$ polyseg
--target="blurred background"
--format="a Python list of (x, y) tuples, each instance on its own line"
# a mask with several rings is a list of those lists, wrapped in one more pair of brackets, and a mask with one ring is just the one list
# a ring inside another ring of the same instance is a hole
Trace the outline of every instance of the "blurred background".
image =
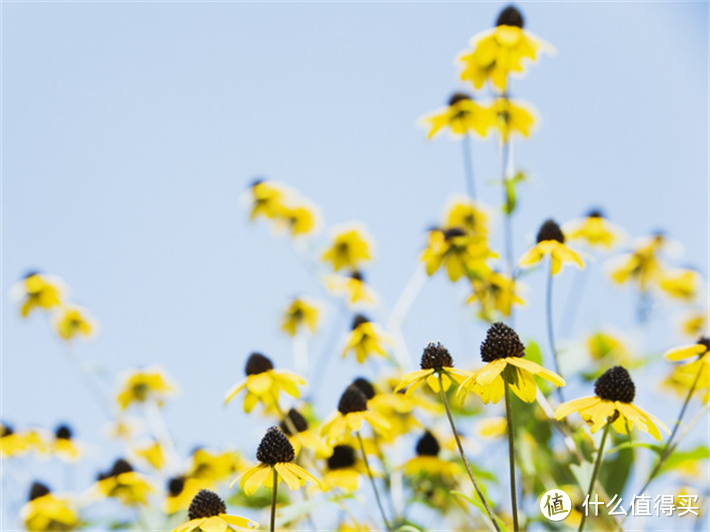
[[(70, 424), (89, 450), (77, 470), (76, 486), (85, 486), (118, 455), (100, 432), (108, 421), (67, 361), (65, 348), (38, 313), (24, 321), (7, 291), (30, 269), (60, 275), (71, 288), (71, 298), (95, 315), (101, 326), (94, 340), (76, 343), (76, 353), (112, 396), (121, 371), (136, 367), (162, 366), (180, 389), (163, 410), (179, 450), (185, 454), (198, 445), (238, 446), (251, 457), (266, 425), (242, 413), (241, 400), (223, 408), (224, 392), (243, 377), (245, 359), (254, 349), (267, 354), (282, 368), (293, 368), (291, 339), (279, 331), (279, 315), (290, 296), (314, 296), (325, 303), (324, 326), (348, 327), (287, 237), (276, 237), (265, 223), (250, 224), (240, 198), (257, 176), (286, 182), (322, 208), (323, 230), (309, 242), (305, 256), (317, 257), (332, 226), (359, 219), (376, 240), (376, 259), (366, 272), (382, 303), (368, 314), (382, 323), (415, 270), (428, 228), (439, 221), (449, 197), (465, 192), (459, 145), (444, 136), (430, 142), (416, 120), (445, 103), (454, 90), (469, 90), (459, 79), (455, 58), (473, 35), (490, 27), (504, 3), (96, 3), (4, 3), (2, 31), (2, 420), (15, 426)], [(543, 120), (531, 139), (514, 143), (514, 164), (531, 178), (522, 186), (514, 225), (516, 257), (532, 244), (539, 225), (550, 216), (563, 223), (598, 206), (633, 238), (661, 229), (684, 248), (672, 263), (708, 274), (708, 3), (533, 3), (519, 2), (528, 29), (557, 48), (512, 85), (511, 94), (534, 105)], [(634, 291), (611, 285), (599, 259), (592, 266), (575, 329), (560, 336), (560, 346), (574, 356), (576, 343), (595, 330), (611, 329), (625, 336), (638, 354), (658, 354), (681, 343), (679, 306), (658, 300), (643, 331), (636, 326)], [(438, 274), (424, 285), (402, 328), (414, 366), (425, 344), (436, 339), (448, 346), (459, 367), (475, 367), (486, 328), (463, 303), (467, 291)], [(374, 376), (373, 366), (360, 366), (333, 349), (316, 409), (323, 416), (334, 410), (341, 390), (355, 375)], [(517, 331), (546, 349), (543, 272), (526, 275), (527, 305), (516, 316)], [(491, 140), (474, 143), (474, 161), (481, 199), (497, 211), (500, 197), (497, 143)], [(642, 369), (636, 374), (637, 402), (671, 425), (680, 404), (658, 400), (658, 370)], [(562, 321), (567, 294), (578, 273), (569, 268), (555, 282), (555, 314)], [(26, 463), (27, 475), (50, 479), (62, 475), (57, 463)], [(571, 382), (566, 393), (569, 398), (591, 394), (590, 384)], [(314, 359), (327, 341), (323, 332), (308, 343)], [(501, 216), (494, 224), (493, 246), (502, 251)], [(707, 442), (708, 423), (702, 422), (694, 433)]]

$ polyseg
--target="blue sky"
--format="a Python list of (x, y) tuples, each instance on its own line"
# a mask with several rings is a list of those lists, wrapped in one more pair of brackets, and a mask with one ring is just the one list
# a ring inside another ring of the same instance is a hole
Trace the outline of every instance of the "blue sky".
[[(371, 314), (382, 321), (414, 270), (426, 227), (437, 221), (450, 195), (464, 192), (459, 146), (445, 137), (429, 143), (415, 123), (419, 116), (442, 105), (454, 90), (463, 89), (454, 60), (473, 34), (490, 27), (503, 3), (27, 3), (2, 5), (2, 293), (28, 269), (38, 268), (64, 277), (76, 301), (88, 307), (101, 323), (100, 335), (76, 349), (81, 359), (114, 375), (130, 367), (158, 364), (166, 367), (182, 391), (164, 410), (179, 447), (185, 452), (199, 444), (240, 444), (249, 454), (265, 425), (244, 417), (237, 405), (222, 409), (223, 393), (242, 376), (244, 359), (252, 349), (268, 353), (280, 366), (291, 366), (290, 342), (276, 331), (279, 310), (290, 296), (301, 293), (321, 297), (318, 286), (285, 239), (274, 238), (266, 225), (249, 225), (238, 198), (254, 178), (261, 175), (288, 183), (322, 207), (326, 227), (355, 220), (365, 223), (377, 241), (376, 260), (367, 273), (385, 305)], [(530, 30), (558, 48), (512, 85), (512, 94), (535, 105), (543, 122), (531, 140), (515, 143), (515, 164), (529, 173), (514, 223), (516, 254), (520, 256), (545, 218), (567, 221), (598, 205), (633, 237), (661, 228), (686, 248), (676, 263), (708, 272), (708, 3), (520, 3)], [(2, 301), (2, 418), (15, 425), (73, 423), (80, 438), (98, 445), (104, 419), (65, 360), (62, 345), (51, 336), (40, 316), (20, 321), (15, 303), (6, 297)], [(415, 353), (435, 338), (447, 344), (461, 365), (473, 365), (484, 330), (461, 306), (462, 291), (436, 277), (425, 286), (403, 328), (408, 347)], [(595, 264), (576, 334), (607, 326), (633, 335), (633, 294), (611, 288)], [(529, 275), (529, 304), (517, 317), (520, 333), (545, 345), (543, 274)], [(474, 145), (475, 168), (483, 200), (496, 206), (502, 192), (489, 182), (498, 175), (496, 144), (491, 140)], [(677, 343), (677, 307), (658, 305), (646, 340), (646, 352), (660, 352)], [(352, 375), (372, 373), (334, 355), (319, 411), (327, 413)], [(560, 310), (574, 272), (560, 277), (555, 305)], [(88, 476), (110, 459), (94, 457), (83, 473)], [(501, 249), (500, 222), (493, 243)]]

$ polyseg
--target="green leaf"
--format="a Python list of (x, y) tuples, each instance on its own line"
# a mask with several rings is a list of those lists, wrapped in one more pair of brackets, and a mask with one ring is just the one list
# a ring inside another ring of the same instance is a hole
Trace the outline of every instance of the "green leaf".
[[(608, 494), (622, 494), (630, 474), (634, 459), (634, 448), (631, 444), (627, 446), (611, 455), (605, 452), (604, 462), (599, 473), (599, 481)], [(616, 442), (621, 441), (618, 448), (630, 442), (628, 436), (615, 438)]]
[(574, 464), (570, 464), (570, 468), (578, 484), (584, 493), (588, 490), (592, 475), (594, 467), (593, 463), (584, 461), (581, 465)]
[(424, 532), (419, 528), (412, 525), (407, 524), (400, 527), (395, 530), (395, 532)]
[[(481, 511), (486, 519), (489, 519), (485, 508), (481, 502), (478, 498), (473, 498), (461, 492), (452, 489), (451, 493), (457, 496), (462, 498)], [(503, 521), (493, 512), (493, 516), (497, 522), (502, 532), (508, 532), (508, 529)]]
[(542, 365), (543, 362), (542, 357), (542, 352), (539, 346), (535, 341), (529, 340), (525, 346), (525, 358), (537, 364)]
[(641, 442), (626, 442), (610, 449), (609, 448), (608, 455), (625, 449), (634, 448), (646, 448), (651, 450), (655, 452), (660, 455), (664, 448), (659, 445), (652, 444)]
[(687, 451), (673, 452), (667, 459), (661, 470), (663, 472), (672, 470), (690, 461), (701, 461), (710, 459), (710, 450), (707, 446), (700, 445), (694, 449)]

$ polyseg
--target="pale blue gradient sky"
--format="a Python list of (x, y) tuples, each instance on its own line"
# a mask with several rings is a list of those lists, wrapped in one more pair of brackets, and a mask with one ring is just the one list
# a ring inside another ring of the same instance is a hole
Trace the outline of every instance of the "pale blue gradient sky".
[[(135, 365), (162, 364), (182, 389), (164, 412), (184, 453), (198, 444), (240, 444), (250, 455), (265, 425), (241, 414), (237, 403), (222, 409), (223, 393), (242, 376), (244, 358), (252, 349), (266, 352), (281, 366), (291, 367), (290, 342), (276, 331), (278, 312), (288, 297), (298, 293), (321, 295), (286, 239), (275, 239), (264, 225), (249, 226), (237, 199), (254, 176), (264, 176), (289, 183), (322, 207), (326, 226), (361, 219), (377, 239), (377, 259), (367, 273), (386, 306), (370, 314), (383, 320), (414, 269), (426, 227), (437, 221), (448, 197), (464, 191), (459, 145), (444, 138), (428, 143), (415, 119), (445, 102), (452, 91), (462, 89), (454, 59), (473, 34), (490, 27), (503, 3), (2, 3), (2, 61), (3, 295), (27, 269), (38, 268), (64, 277), (75, 297), (101, 321), (100, 336), (76, 349), (82, 359), (116, 374)], [(533, 103), (543, 121), (532, 140), (515, 144), (515, 164), (531, 173), (514, 223), (516, 255), (522, 253), (545, 217), (566, 221), (598, 205), (633, 237), (661, 228), (686, 247), (677, 263), (708, 272), (708, 3), (521, 3), (529, 29), (558, 48), (512, 86), (513, 95)], [(83, 440), (102, 445), (98, 429), (104, 421), (39, 315), (21, 322), (14, 301), (2, 298), (2, 418), (13, 425), (72, 423)], [(408, 347), (416, 354), (431, 339), (446, 343), (462, 366), (472, 366), (485, 329), (460, 308), (462, 291), (437, 278), (425, 286), (403, 329)], [(576, 334), (604, 326), (633, 333), (633, 294), (612, 289), (595, 264)], [(528, 275), (529, 305), (517, 316), (520, 333), (545, 345), (543, 274)], [(482, 198), (495, 206), (501, 190), (487, 183), (498, 175), (496, 145), (490, 140), (474, 146), (475, 167)], [(660, 352), (678, 342), (676, 306), (657, 307), (646, 343), (647, 352)], [(351, 376), (373, 372), (336, 359), (319, 407), (326, 414)], [(82, 470), (83, 480), (111, 460), (97, 451)], [(555, 305), (560, 314), (573, 271), (560, 277)], [(653, 408), (652, 370), (639, 400)], [(675, 402), (662, 413), (669, 422), (678, 410)], [(572, 384), (569, 395), (590, 392)], [(493, 242), (501, 249), (499, 222)]]

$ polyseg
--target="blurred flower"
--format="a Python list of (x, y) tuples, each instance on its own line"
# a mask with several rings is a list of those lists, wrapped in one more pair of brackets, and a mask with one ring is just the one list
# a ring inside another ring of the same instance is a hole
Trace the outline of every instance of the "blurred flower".
[(697, 337), (707, 332), (708, 330), (708, 323), (710, 315), (710, 311), (707, 309), (705, 310), (693, 309), (685, 316), (681, 324), (682, 333), (686, 336), (691, 337)]
[(525, 301), (518, 295), (520, 290), (520, 283), (515, 282), (508, 276), (498, 272), (492, 271), (484, 277), (477, 279), (471, 279), (471, 283), (473, 292), (466, 301), (466, 304), (479, 303), (482, 316), (490, 316), (492, 309), (505, 316), (510, 316), (513, 305), (524, 305)]
[(609, 422), (617, 433), (626, 434), (635, 424), (638, 429), (648, 433), (657, 440), (661, 441), (661, 434), (658, 427), (669, 433), (667, 427), (659, 420), (647, 412), (632, 403), (635, 396), (635, 386), (627, 370), (619, 365), (608, 370), (597, 379), (594, 389), (596, 396), (586, 397), (567, 402), (559, 406), (555, 412), (555, 419), (560, 420), (575, 412), (579, 413), (583, 420), (590, 425), (592, 434)]
[(69, 426), (65, 425), (60, 425), (56, 430), (52, 448), (52, 452), (63, 461), (70, 462), (74, 462), (80, 457), (81, 453), (80, 449), (72, 438), (72, 432)]
[(567, 262), (575, 264), (580, 268), (584, 268), (584, 263), (579, 255), (574, 251), (565, 245), (565, 237), (558, 224), (551, 219), (544, 222), (539, 231), (537, 237), (537, 245), (527, 251), (519, 261), (519, 265), (525, 268), (533, 266), (541, 262), (546, 255), (551, 256), (551, 274), (555, 275), (560, 272), (563, 263)]
[(375, 293), (365, 282), (362, 273), (356, 270), (349, 275), (345, 276), (334, 274), (327, 276), (325, 280), (325, 285), (329, 292), (335, 295), (341, 295), (346, 297), (349, 306), (353, 306), (359, 303), (367, 305), (374, 305), (377, 300)]
[(659, 233), (650, 238), (638, 240), (632, 251), (612, 259), (610, 274), (612, 281), (617, 284), (624, 284), (628, 282), (636, 282), (643, 293), (649, 290), (651, 283), (657, 283), (661, 277), (663, 268), (658, 256), (664, 245), (664, 236)]
[(422, 254), (420, 261), (424, 262), (428, 276), (433, 275), (442, 265), (446, 268), (449, 279), (454, 283), (463, 276), (470, 278), (475, 274), (482, 275), (487, 274), (490, 270), (486, 263), (487, 259), (497, 257), (497, 254), (488, 248), (488, 242), (485, 237), (470, 235), (463, 228), (453, 227), (444, 230), (440, 229), (433, 229), (429, 231), (429, 242)]
[(182, 476), (177, 476), (169, 479), (167, 483), (167, 496), (164, 503), (164, 511), (169, 515), (173, 514), (179, 511), (183, 511), (188, 509), (192, 501), (197, 494), (205, 485), (210, 485), (206, 481), (199, 479)]
[(624, 363), (629, 361), (633, 356), (629, 349), (620, 338), (609, 333), (603, 332), (596, 332), (588, 337), (586, 341), (587, 349), (594, 361), (598, 362), (608, 358), (616, 362)]
[(287, 307), (282, 317), (281, 324), (281, 330), (291, 336), (295, 336), (299, 332), (307, 329), (315, 334), (318, 324), (320, 312), (316, 304), (306, 298), (300, 297), (292, 300)]
[(356, 451), (351, 445), (336, 445), (333, 449), (332, 455), (327, 460), (327, 468), (321, 480), (321, 488), (325, 491), (329, 491), (335, 488), (339, 488), (348, 493), (358, 490), (360, 476), (367, 473), (360, 460), (357, 459)]
[(196, 448), (192, 453), (189, 463), (187, 476), (207, 482), (219, 482), (227, 478), (243, 466), (243, 459), (234, 451), (215, 452), (202, 448)]
[(662, 273), (659, 281), (659, 285), (662, 291), (670, 298), (688, 302), (695, 300), (702, 285), (702, 277), (698, 272), (688, 269), (677, 269)]
[(165, 466), (165, 456), (162, 448), (158, 441), (154, 441), (148, 444), (133, 448), (133, 454), (140, 458), (149, 464), (150, 466), (159, 471)]
[(3, 458), (9, 458), (26, 454), (33, 451), (44, 452), (46, 449), (46, 444), (38, 430), (30, 429), (15, 432), (11, 426), (4, 424), (0, 424), (0, 456)]
[(486, 338), (481, 346), (481, 359), (487, 363), (483, 368), (475, 372), (462, 383), (457, 394), (462, 400), (472, 391), (479, 395), (485, 404), (491, 402), (498, 403), (505, 393), (505, 382), (509, 385), (511, 390), (523, 401), (530, 403), (535, 401), (537, 390), (534, 374), (558, 387), (565, 385), (565, 381), (560, 376), (529, 360), (525, 360), (525, 347), (516, 332), (506, 324), (499, 322), (492, 325), (487, 332)]
[(408, 434), (415, 430), (420, 430), (422, 425), (415, 414), (415, 408), (421, 408), (434, 414), (440, 414), (440, 405), (433, 403), (430, 399), (420, 395), (415, 397), (406, 395), (403, 389), (396, 393), (392, 393), (401, 379), (392, 377), (381, 384), (381, 391), (376, 391), (373, 397), (368, 398), (368, 408), (382, 415), (389, 423), (391, 427), (382, 437), (384, 442), (392, 442), (397, 438)]
[(609, 222), (599, 210), (592, 210), (584, 218), (571, 221), (564, 225), (563, 232), (569, 240), (577, 240), (584, 243), (591, 248), (601, 248), (608, 251), (612, 249), (622, 238), (622, 232), (614, 225)]
[(158, 406), (162, 406), (165, 397), (174, 392), (174, 388), (160, 369), (154, 368), (155, 369), (135, 370), (127, 373), (119, 390), (117, 397), (117, 401), (122, 411), (125, 410), (132, 404), (137, 403), (144, 403), (148, 401), (155, 401)]
[(470, 373), (453, 367), (453, 358), (445, 347), (439, 343), (429, 343), (423, 352), (420, 362), (421, 369), (404, 375), (395, 389), (395, 393), (406, 388), (405, 395), (409, 396), (425, 382), (435, 393), (439, 393), (440, 387), (439, 377), (444, 391), (447, 391), (453, 382), (461, 383), (469, 377)]
[(445, 128), (449, 128), (452, 137), (459, 137), (474, 133), (481, 137), (486, 137), (490, 128), (495, 125), (495, 115), (490, 107), (482, 106), (475, 102), (470, 95), (458, 92), (450, 97), (447, 107), (439, 109), (419, 119), (420, 123), (429, 129), (427, 138), (431, 139)]
[(346, 357), (349, 352), (354, 351), (358, 363), (364, 363), (368, 356), (376, 355), (386, 357), (387, 355), (386, 346), (392, 343), (392, 339), (384, 332), (380, 326), (372, 322), (367, 318), (361, 314), (357, 314), (354, 318), (352, 323), (351, 330), (347, 337), (346, 343), (341, 356)]
[[(282, 431), (274, 426), (268, 429), (257, 449), (256, 458), (260, 463), (246, 471), (241, 477), (240, 488), (249, 496), (253, 495), (260, 485), (272, 489), (274, 488), (274, 471), (278, 474), (277, 479), (283, 479), (291, 490), (297, 489), (308, 480), (320, 487), (319, 481), (307, 471), (294, 463), (295, 453), (292, 445)], [(232, 482), (232, 486), (238, 481), (239, 477)]]
[(292, 237), (297, 237), (307, 235), (315, 231), (318, 226), (318, 211), (316, 207), (300, 199), (301, 203), (295, 206), (283, 206), (276, 219), (277, 227), (284, 226), (290, 233)]
[(416, 446), (417, 457), (411, 459), (403, 465), (405, 474), (409, 476), (421, 476), (419, 475), (434, 476), (453, 477), (461, 473), (462, 471), (458, 463), (441, 459), (439, 455), (441, 449), (438, 440), (430, 431), (426, 431), (418, 440)]
[(665, 353), (665, 357), (669, 360), (674, 361), (678, 361), (695, 358), (690, 362), (675, 369), (671, 382), (675, 381), (682, 390), (684, 396), (695, 382), (696, 389), (706, 390), (706, 395), (703, 401), (707, 402), (710, 391), (710, 340), (706, 335), (698, 339), (697, 343), (678, 347), (670, 350)]
[[(295, 409), (291, 408), (287, 414), (289, 420), (288, 424), (284, 419), (279, 425), (280, 429), (288, 438), (294, 449), (297, 457), (303, 447), (313, 452), (316, 458), (325, 458), (331, 455), (333, 451), (331, 447), (323, 442), (314, 431), (309, 428), (309, 423), (302, 414)], [(296, 429), (296, 435), (292, 434), (289, 423)]]
[(500, 438), (507, 434), (507, 421), (506, 417), (492, 417), (481, 420), (478, 425), (478, 432), (481, 437), (490, 438)]
[(493, 103), (493, 108), (496, 118), (495, 125), (499, 131), (503, 143), (507, 143), (511, 135), (520, 135), (524, 137), (529, 137), (536, 122), (535, 111), (527, 104), (521, 101), (504, 98), (496, 98)]
[(61, 305), (64, 291), (64, 286), (62, 282), (58, 277), (39, 273), (40, 272), (32, 271), (26, 274), (24, 278), (13, 286), (10, 292), (12, 297), (21, 302), (21, 315), (24, 319), (35, 309), (50, 310)]
[(260, 216), (273, 219), (282, 213), (287, 192), (285, 186), (271, 181), (257, 180), (250, 186), (250, 220), (254, 220)]
[(330, 443), (339, 441), (351, 434), (360, 430), (364, 421), (368, 422), (374, 431), (383, 434), (390, 429), (390, 425), (382, 415), (374, 411), (368, 410), (367, 398), (356, 385), (352, 384), (346, 388), (339, 401), (338, 409), (321, 427), (320, 434)]
[(523, 30), (524, 22), (522, 15), (514, 6), (508, 6), (500, 14), (496, 22), (496, 28), (478, 34), (471, 39), (470, 44), (473, 50), (462, 54), (458, 59), (464, 65), (460, 76), (462, 80), (470, 81), (477, 90), (481, 88), (488, 79), (494, 87), (502, 92), (506, 92), (508, 87), (508, 77), (511, 72), (521, 74), (525, 71), (526, 61), (534, 62), (542, 50), (550, 54), (555, 50), (548, 44), (527, 31)]
[(322, 261), (330, 264), (334, 271), (339, 271), (344, 268), (348, 268), (352, 270), (357, 270), (363, 263), (368, 262), (372, 259), (372, 249), (371, 238), (367, 234), (363, 228), (356, 226), (348, 226), (334, 229), (331, 244), (323, 253), (321, 257)]
[(141, 474), (133, 470), (133, 468), (125, 459), (117, 459), (111, 470), (104, 474), (100, 474), (96, 486), (96, 492), (103, 497), (119, 499), (123, 504), (130, 506), (143, 505), (148, 505), (147, 496), (154, 491), (152, 487)]
[(217, 494), (209, 490), (203, 489), (198, 492), (194, 497), (189, 507), (188, 515), (189, 521), (175, 528), (172, 532), (190, 532), (194, 531), (211, 532), (224, 532), (237, 528), (248, 529), (255, 528), (259, 525), (255, 522), (243, 517), (228, 515), (225, 503)]
[(28, 531), (33, 532), (58, 531), (68, 531), (77, 529), (80, 525), (79, 515), (73, 504), (66, 499), (54, 496), (47, 486), (35, 481), (30, 488), (29, 501), (20, 511), (20, 517)]
[(260, 400), (266, 407), (271, 407), (278, 403), (280, 391), (284, 392), (298, 399), (300, 393), (297, 387), (305, 385), (305, 380), (297, 374), (282, 370), (275, 370), (272, 361), (264, 355), (255, 352), (250, 355), (245, 366), (246, 379), (232, 387), (227, 393), (225, 400), (225, 405), (242, 390), (246, 388), (246, 393), (243, 406), (245, 412), (250, 413)]
[(489, 231), (489, 220), (490, 216), (483, 205), (475, 203), (468, 198), (455, 198), (447, 207), (444, 220), (444, 227), (450, 228), (457, 227), (463, 229), (466, 233), (477, 236), (486, 237)]
[(94, 333), (96, 327), (95, 322), (86, 312), (83, 308), (73, 305), (62, 306), (55, 318), (54, 325), (59, 336), (64, 340), (69, 341), (73, 340), (75, 336), (91, 337)]
[(128, 417), (124, 415), (121, 415), (104, 427), (106, 437), (113, 439), (120, 439), (128, 441), (132, 440), (138, 432), (142, 430), (143, 423), (141, 419)]

